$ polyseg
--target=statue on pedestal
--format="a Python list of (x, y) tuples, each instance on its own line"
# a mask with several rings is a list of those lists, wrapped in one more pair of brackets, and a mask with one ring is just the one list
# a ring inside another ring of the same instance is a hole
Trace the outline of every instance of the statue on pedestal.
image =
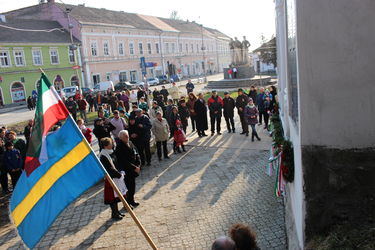
[(246, 41), (246, 36), (243, 36), (242, 47), (242, 63), (244, 64), (248, 64), (249, 62), (249, 58), (248, 49), (251, 45), (247, 39)]
[(242, 52), (242, 44), (235, 36), (235, 40), (233, 41), (234, 49), (234, 59), (231, 64), (238, 65), (242, 64), (243, 59)]
[(231, 63), (232, 65), (235, 59), (234, 52), (234, 41), (231, 37), (229, 44), (230, 50), (231, 59)]

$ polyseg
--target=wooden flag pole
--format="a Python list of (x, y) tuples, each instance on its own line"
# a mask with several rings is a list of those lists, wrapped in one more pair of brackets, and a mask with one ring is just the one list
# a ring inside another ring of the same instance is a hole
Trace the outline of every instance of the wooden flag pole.
[[(139, 220), (125, 199), (121, 193), (121, 192), (113, 181), (104, 167), (96, 155), (97, 154), (94, 154), (97, 161), (105, 173), (105, 177), (108, 181), (109, 183), (117, 194), (126, 209), (146, 239), (153, 250), (158, 250), (158, 249), (153, 241)], [(81, 133), (83, 138), (85, 138), (75, 122), (74, 122), (75, 126), (74, 127)], [(85, 142), (87, 146), (91, 148), (90, 144), (88, 143), (86, 139), (84, 139)], [(70, 113), (69, 116), (70, 118), (73, 122), (74, 120)]]
[(106, 178), (122, 202), (124, 206), (128, 212), (131, 216), (134, 221), (137, 225), (148, 242), (152, 248), (152, 249), (156, 250), (158, 249), (153, 241), (141, 223), (129, 205), (112, 179), (109, 175), (110, 174), (106, 173)]

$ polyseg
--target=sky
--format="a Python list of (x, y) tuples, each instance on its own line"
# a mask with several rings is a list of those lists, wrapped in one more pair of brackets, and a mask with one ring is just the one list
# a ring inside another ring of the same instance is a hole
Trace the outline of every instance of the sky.
[[(140, 1), (118, 0), (55, 0), (57, 2), (75, 5), (85, 3), (86, 6), (97, 8), (104, 8), (112, 10), (122, 11), (169, 18), (172, 11), (177, 11), (179, 17), (184, 20), (195, 21), (204, 25), (204, 26), (217, 29), (231, 37), (237, 36), (241, 41), (244, 34), (251, 43), (250, 51), (256, 49), (261, 43), (262, 34), (266, 39), (270, 39), (275, 33), (275, 21), (274, 0), (235, 0), (229, 1), (207, 0), (144, 0)], [(16, 1), (0, 0), (0, 13), (32, 5), (38, 4), (39, 0), (20, 0)]]

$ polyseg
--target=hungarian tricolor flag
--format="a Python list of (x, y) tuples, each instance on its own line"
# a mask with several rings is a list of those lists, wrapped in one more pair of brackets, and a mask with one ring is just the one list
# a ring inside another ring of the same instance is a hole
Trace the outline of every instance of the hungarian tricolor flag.
[(25, 170), (28, 177), (38, 166), (39, 166), (48, 160), (48, 154), (46, 146), (46, 137), (51, 128), (60, 120), (65, 120), (69, 116), (69, 112), (57, 92), (51, 84), (45, 74), (42, 74), (38, 88), (38, 99), (37, 103), (33, 129), (26, 156), (25, 163)]

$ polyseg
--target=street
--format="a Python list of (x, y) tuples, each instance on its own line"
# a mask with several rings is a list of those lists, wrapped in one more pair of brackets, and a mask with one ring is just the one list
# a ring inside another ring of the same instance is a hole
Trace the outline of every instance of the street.
[[(252, 226), (257, 235), (258, 244), (261, 249), (286, 249), (283, 200), (274, 196), (275, 176), (270, 177), (265, 174), (264, 167), (268, 162), (271, 139), (267, 133), (261, 126), (256, 126), (263, 141), (251, 142), (250, 138), (239, 134), (240, 130), (239, 120), (236, 119), (237, 134), (227, 134), (224, 120), (221, 124), (223, 135), (200, 138), (188, 128), (187, 153), (170, 155), (171, 159), (158, 162), (154, 154), (151, 167), (145, 167), (137, 179), (136, 199), (142, 204), (134, 211), (156, 244), (161, 249), (209, 249), (214, 239), (219, 236), (227, 234), (231, 225), (235, 223), (244, 223)], [(129, 215), (127, 214), (123, 220), (117, 222), (110, 220), (110, 207), (103, 204), (103, 183), (100, 183), (87, 191), (61, 214), (38, 245), (37, 249), (150, 249), (145, 239)], [(5, 213), (7, 207), (2, 207), (3, 211), (0, 232), (0, 244), (5, 249), (25, 249)], [(168, 147), (171, 151), (171, 142)]]

